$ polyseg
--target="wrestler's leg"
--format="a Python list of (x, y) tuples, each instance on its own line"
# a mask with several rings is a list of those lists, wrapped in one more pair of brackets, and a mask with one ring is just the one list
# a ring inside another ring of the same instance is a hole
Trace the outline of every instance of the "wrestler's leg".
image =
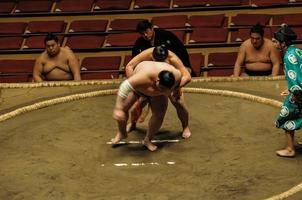
[(186, 106), (184, 100), (184, 96), (181, 92), (178, 98), (174, 98), (173, 96), (169, 96), (169, 98), (171, 102), (174, 106), (176, 109), (178, 117), (180, 120), (182, 124), (183, 131), (182, 136), (184, 138), (188, 138), (191, 136), (191, 132), (189, 128), (189, 115), (188, 110)]
[(116, 144), (123, 139), (127, 137), (127, 132), (126, 128), (129, 115), (129, 110), (133, 104), (137, 101), (138, 97), (135, 93), (131, 92), (127, 97), (124, 103), (124, 110), (120, 112), (124, 112), (121, 114), (125, 114), (125, 118), (124, 116), (123, 119), (116, 119), (118, 124), (118, 130), (119, 130), (115, 137), (111, 140), (112, 144)]
[(127, 126), (127, 131), (128, 133), (136, 129), (136, 123), (140, 120), (142, 123), (144, 120), (141, 121), (140, 118), (143, 117), (142, 114), (143, 108), (147, 105), (148, 101), (145, 97), (139, 97), (139, 98), (134, 104), (132, 110), (130, 114), (131, 115), (130, 119), (130, 123)]
[(286, 148), (281, 150), (276, 151), (276, 153), (278, 156), (285, 157), (293, 157), (295, 156), (294, 141), (294, 133), (296, 132), (292, 131), (285, 131), (286, 136), (287, 144)]
[(161, 126), (167, 109), (168, 103), (168, 98), (165, 96), (155, 96), (157, 97), (152, 97), (150, 100), (150, 106), (152, 113), (152, 115), (149, 121), (149, 124), (147, 132), (145, 137), (143, 141), (143, 144), (151, 151), (155, 151), (157, 148), (157, 146), (152, 144), (151, 141), (151, 140), (156, 132), (157, 133)]

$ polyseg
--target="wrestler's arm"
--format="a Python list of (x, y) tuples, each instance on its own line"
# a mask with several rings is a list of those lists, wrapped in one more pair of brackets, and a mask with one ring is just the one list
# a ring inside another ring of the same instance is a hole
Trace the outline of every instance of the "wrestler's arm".
[(177, 57), (177, 55), (170, 51), (169, 50), (169, 55), (171, 56), (170, 60), (170, 64), (180, 71), (182, 78), (181, 76), (181, 80), (178, 86), (181, 87), (185, 86), (187, 84), (191, 81), (191, 76), (187, 69), (183, 64), (181, 60)]
[(152, 53), (154, 48), (150, 48), (148, 49), (147, 49), (143, 51), (130, 60), (125, 69), (126, 75), (128, 77), (132, 76), (135, 68), (139, 63), (143, 61), (147, 61), (152, 60)]
[(272, 43), (271, 48), (270, 58), (273, 66), (272, 71), (272, 76), (277, 76), (279, 74), (279, 70), (281, 61), (281, 57), (280, 53), (277, 48), (274, 47)]
[(43, 66), (42, 61), (42, 57), (40, 56), (36, 59), (35, 64), (33, 70), (33, 81), (36, 82), (41, 82), (43, 81), (42, 74)]
[(233, 74), (233, 76), (237, 77), (240, 76), (241, 68), (241, 67), (244, 63), (245, 57), (245, 43), (244, 43), (240, 46), (239, 50), (235, 64)]
[(81, 79), (80, 69), (80, 65), (78, 61), (78, 60), (75, 55), (71, 49), (69, 49), (67, 50), (68, 62), (71, 72), (73, 73), (74, 80), (76, 81), (80, 81)]

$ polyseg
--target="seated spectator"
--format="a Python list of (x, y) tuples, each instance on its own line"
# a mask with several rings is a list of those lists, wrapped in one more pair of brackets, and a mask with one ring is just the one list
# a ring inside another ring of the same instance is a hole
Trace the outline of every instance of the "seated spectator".
[(45, 50), (37, 59), (33, 71), (33, 78), (35, 82), (49, 81), (70, 80), (77, 80), (75, 81), (81, 80), (80, 71), (80, 66), (78, 60), (74, 54), (72, 50), (67, 47), (61, 47), (58, 40), (57, 36), (52, 34), (48, 34), (44, 40), (45, 46)]
[(280, 53), (273, 44), (271, 40), (264, 38), (264, 32), (263, 28), (259, 23), (251, 28), (250, 34), (250, 38), (243, 42), (240, 47), (238, 54), (237, 59), (235, 63), (233, 76), (237, 77), (241, 75), (241, 67), (245, 65), (245, 73), (250, 76), (264, 76), (271, 75), (275, 76), (278, 75), (281, 59)]
[(147, 20), (144, 20), (138, 23), (136, 28), (138, 33), (142, 34), (141, 35), (136, 41), (134, 46), (132, 50), (132, 57), (134, 57), (143, 51), (151, 47), (157, 46), (164, 45), (171, 51), (177, 55), (191, 74), (191, 76), (196, 76), (191, 66), (188, 53), (183, 43), (178, 39), (176, 35), (169, 31), (163, 29), (155, 28), (157, 29), (154, 28), (152, 23)]

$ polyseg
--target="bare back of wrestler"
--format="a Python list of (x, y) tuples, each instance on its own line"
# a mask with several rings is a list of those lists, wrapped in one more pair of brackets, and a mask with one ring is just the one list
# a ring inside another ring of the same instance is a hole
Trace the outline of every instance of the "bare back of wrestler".
[[(145, 96), (151, 96), (149, 97), (163, 95), (169, 96), (171, 93), (171, 89), (162, 88), (158, 88), (158, 85), (156, 85), (156, 82), (158, 78), (158, 74), (162, 71), (164, 70), (171, 71), (174, 75), (177, 82), (179, 82), (181, 77), (180, 72), (174, 68), (174, 67), (169, 64), (162, 62), (146, 61), (144, 61), (137, 65), (137, 66), (134, 71), (134, 73), (136, 77), (140, 77), (145, 80), (139, 80), (142, 82), (138, 82), (138, 79), (135, 79), (136, 83), (133, 84), (138, 86), (134, 89), (138, 92), (144, 95)], [(132, 83), (133, 82), (130, 77), (128, 82)], [(141, 84), (136, 84), (138, 83), (143, 83)]]
[[(181, 79), (181, 75), (180, 71), (174, 68), (173, 66), (163, 62), (143, 61), (135, 68), (134, 74), (122, 83), (120, 87), (119, 92), (117, 96), (116, 104), (114, 109), (113, 116), (117, 121), (119, 130), (115, 137), (112, 140), (112, 144), (116, 144), (123, 139), (127, 137), (127, 133), (126, 128), (128, 117), (128, 113), (131, 106), (135, 103), (139, 96), (138, 94), (143, 95), (149, 98), (152, 115), (150, 119), (148, 128), (145, 139), (144, 138), (143, 143), (150, 151), (154, 151), (158, 148), (150, 142), (154, 134), (157, 133), (163, 121), (166, 111), (168, 104), (168, 97), (176, 86), (179, 85)], [(160, 84), (160, 79), (159, 75), (164, 71), (168, 71), (175, 79), (170, 88)], [(127, 81), (127, 90), (124, 86)]]

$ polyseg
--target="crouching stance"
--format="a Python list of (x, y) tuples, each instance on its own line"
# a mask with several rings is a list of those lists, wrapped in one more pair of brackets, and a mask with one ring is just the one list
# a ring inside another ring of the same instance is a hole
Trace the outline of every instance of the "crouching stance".
[(128, 113), (130, 108), (137, 100), (140, 96), (144, 96), (149, 101), (152, 115), (149, 121), (147, 133), (142, 143), (151, 151), (155, 151), (158, 147), (151, 143), (151, 140), (155, 133), (157, 133), (162, 124), (168, 105), (168, 98), (180, 84), (181, 78), (181, 73), (171, 65), (163, 62), (143, 61), (136, 67), (132, 76), (123, 82), (120, 86), (116, 101), (116, 104), (113, 113), (113, 117), (118, 121), (118, 132), (112, 140), (112, 145), (116, 144), (127, 137), (127, 133), (126, 128), (129, 114)]

